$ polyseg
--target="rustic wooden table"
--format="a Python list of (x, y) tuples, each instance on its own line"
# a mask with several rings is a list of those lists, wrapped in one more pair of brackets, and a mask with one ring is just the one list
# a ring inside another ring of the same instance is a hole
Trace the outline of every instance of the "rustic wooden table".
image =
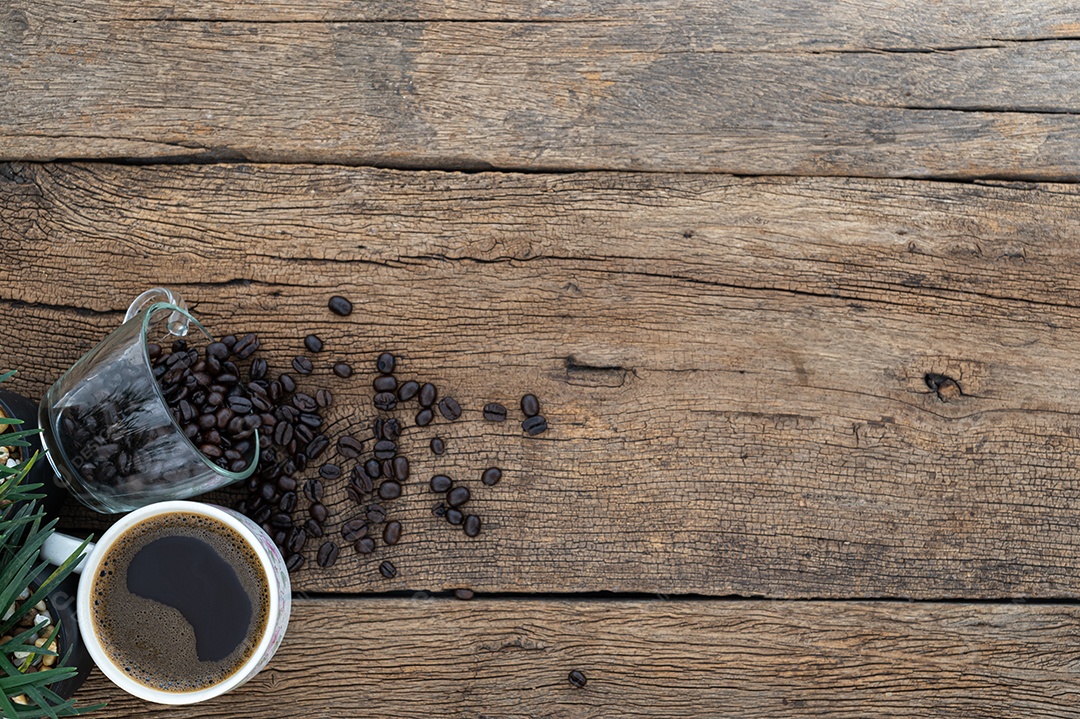
[[(6, 324), (0, 366), (22, 370), (14, 388), (35, 396), (115, 325), (136, 292), (162, 283), (180, 290), (212, 328), (257, 330), (280, 368), (310, 330), (363, 371), (351, 381), (331, 379), (335, 422), (369, 421), (371, 358), (383, 348), (403, 356), (408, 373), (432, 379), (467, 403), (463, 421), (439, 427), (452, 449), (442, 460), (416, 449), (413, 476), (477, 473), (493, 459), (507, 471), (503, 482), (478, 498), (488, 526), (477, 541), (445, 530), (415, 480), (400, 505), (409, 532), (392, 553), (401, 574), (382, 580), (373, 560), (346, 553), (332, 570), (298, 572), (293, 625), (272, 665), (244, 688), (196, 709), (157, 708), (124, 696), (96, 673), (80, 696), (110, 702), (101, 716), (236, 717), (1080, 717), (1080, 194), (1080, 9), (1065, 0), (641, 0), (393, 0), (383, 4), (336, 0), (5, 0), (0, 14), (0, 306)], [(552, 430), (536, 439), (479, 418), (483, 401), (513, 400), (528, 388), (542, 397)], [(358, 311), (345, 323), (324, 310), (334, 291), (355, 299)], [(473, 602), (451, 599), (449, 588), (474, 588)], [(589, 677), (580, 690), (566, 680), (575, 668)]]

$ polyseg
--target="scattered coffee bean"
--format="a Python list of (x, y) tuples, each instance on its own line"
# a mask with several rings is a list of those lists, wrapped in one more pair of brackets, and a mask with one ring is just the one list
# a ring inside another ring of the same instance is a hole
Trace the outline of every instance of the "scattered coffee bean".
[(587, 677), (582, 671), (574, 670), (569, 673), (568, 677), (570, 684), (576, 688), (584, 688), (587, 683)]
[(373, 504), (368, 507), (367, 516), (369, 523), (376, 524), (383, 522), (386, 515), (385, 508), (378, 504)]
[(470, 493), (467, 487), (461, 486), (457, 486), (447, 492), (447, 503), (452, 507), (459, 507), (467, 503), (470, 498)]
[(304, 489), (304, 493), (310, 502), (318, 502), (322, 501), (324, 488), (322, 482), (318, 479), (310, 479), (305, 484)]
[(312, 353), (317, 353), (322, 351), (324, 346), (322, 340), (317, 336), (313, 334), (309, 334), (305, 337), (304, 342), (305, 348)]
[(311, 361), (305, 357), (297, 356), (292, 361), (292, 367), (298, 374), (307, 375), (313, 371), (313, 365)]
[(432, 491), (439, 493), (443, 493), (449, 491), (453, 485), (452, 479), (445, 475), (436, 475), (431, 478), (429, 485)]
[(312, 413), (317, 411), (318, 405), (314, 397), (305, 393), (297, 392), (292, 399), (292, 405), (301, 412), (306, 413)]
[(376, 459), (384, 460), (393, 458), (397, 452), (397, 445), (392, 441), (384, 439), (375, 443), (374, 448), (374, 455)]
[(395, 395), (390, 392), (380, 392), (375, 395), (373, 402), (374, 406), (381, 411), (392, 411), (396, 406), (397, 401)]
[(381, 375), (373, 381), (373, 387), (376, 392), (395, 392), (397, 388), (397, 381), (395, 377), (391, 375)]
[(266, 360), (261, 358), (253, 359), (249, 372), (249, 376), (253, 381), (262, 380), (266, 377), (268, 369), (268, 364)]
[(313, 438), (306, 448), (304, 452), (308, 457), (311, 460), (317, 459), (325, 450), (329, 445), (329, 439), (324, 435), (320, 434)]
[(341, 436), (338, 441), (338, 451), (345, 457), (351, 459), (359, 457), (363, 448), (362, 442), (350, 436)]
[(363, 467), (357, 466), (352, 470), (351, 477), (351, 484), (362, 493), (369, 493), (373, 491), (373, 481), (367, 474)]
[(231, 353), (240, 359), (247, 359), (259, 348), (260, 344), (257, 335), (250, 333), (245, 335), (240, 339), (236, 343), (231, 349)]
[(350, 377), (352, 373), (352, 369), (350, 365), (344, 362), (338, 362), (333, 365), (333, 370), (334, 374), (341, 378), (346, 378)]
[(402, 427), (399, 419), (392, 418), (385, 421), (381, 427), (381, 438), (391, 441), (396, 441), (400, 436)]
[(505, 420), (507, 416), (507, 410), (503, 405), (496, 403), (488, 403), (483, 409), (483, 416), (485, 420), (496, 422), (501, 422)]
[(436, 436), (431, 440), (430, 445), (431, 452), (436, 455), (443, 455), (446, 449), (444, 440), (441, 438)]
[(408, 479), (410, 472), (409, 463), (407, 458), (403, 456), (397, 456), (392, 460), (393, 466), (393, 476), (402, 483)]
[(484, 471), (481, 478), (483, 483), (488, 486), (494, 486), (499, 482), (502, 476), (502, 473), (500, 469), (496, 467), (491, 467)]
[(329, 390), (323, 389), (319, 389), (316, 393), (316, 402), (319, 408), (327, 408), (332, 404), (333, 396)]
[(298, 570), (303, 566), (305, 559), (300, 553), (292, 553), (286, 561), (286, 567), (289, 572), (294, 572)]
[(367, 524), (364, 520), (358, 519), (354, 519), (345, 523), (342, 528), (342, 535), (345, 541), (351, 543), (367, 534)]
[(293, 379), (288, 373), (283, 373), (278, 376), (278, 381), (281, 385), (285, 393), (291, 393), (295, 391), (296, 387), (295, 381)]
[(279, 509), (286, 513), (290, 513), (295, 509), (298, 499), (296, 492), (284, 492), (279, 501)]
[(335, 314), (341, 316), (349, 316), (353, 310), (353, 306), (351, 302), (345, 298), (339, 295), (335, 295), (330, 298), (328, 304), (329, 310)]
[(536, 416), (540, 410), (539, 402), (536, 396), (530, 394), (526, 394), (521, 399), (520, 406), (526, 418)]
[(454, 597), (460, 600), (467, 601), (473, 599), (474, 593), (471, 589), (463, 588), (459, 588), (454, 591)]
[(317, 503), (310, 506), (309, 513), (311, 518), (320, 524), (324, 524), (328, 516), (328, 509), (321, 503)]
[(386, 578), (391, 579), (397, 576), (397, 570), (394, 564), (389, 561), (383, 561), (379, 567), (379, 571), (382, 576)]
[(380, 463), (374, 459), (369, 459), (364, 465), (364, 470), (368, 477), (375, 479), (379, 478), (381, 475)]
[(440, 412), (447, 420), (452, 421), (458, 419), (461, 415), (462, 410), (458, 402), (451, 397), (446, 397), (437, 404)]
[(346, 487), (346, 496), (351, 500), (361, 505), (364, 501), (364, 497), (362, 491), (358, 487), (353, 484)]
[(323, 479), (332, 480), (339, 478), (342, 473), (340, 466), (330, 463), (326, 463), (319, 467), (319, 474)]
[(450, 524), (455, 526), (463, 524), (464, 519), (464, 513), (458, 509), (454, 508), (448, 508), (445, 513), (445, 517)]
[(408, 401), (418, 394), (421, 385), (415, 381), (409, 380), (402, 384), (398, 388), (398, 399), (401, 401)]
[(540, 434), (547, 430), (548, 426), (544, 417), (539, 415), (527, 418), (523, 423), (522, 421), (522, 428), (528, 435), (533, 436)]
[(310, 519), (305, 523), (304, 528), (308, 536), (316, 538), (321, 538), (323, 535), (323, 530), (320, 524), (313, 519)]
[(397, 521), (390, 521), (384, 526), (383, 537), (384, 543), (388, 545), (396, 545), (400, 539), (402, 527), (401, 523)]
[(425, 408), (418, 413), (415, 418), (415, 424), (418, 426), (426, 426), (431, 423), (434, 418), (434, 414), (431, 409)]
[(375, 543), (373, 539), (369, 537), (363, 537), (356, 541), (354, 545), (355, 550), (360, 554), (369, 554), (375, 551)]
[(288, 549), (290, 552), (297, 553), (301, 551), (306, 543), (308, 537), (307, 534), (303, 528), (296, 528), (296, 529), (292, 536), (288, 541)]
[(481, 518), (477, 515), (473, 514), (465, 517), (464, 522), (464, 533), (469, 537), (475, 537), (481, 532)]
[(437, 517), (442, 517), (446, 515), (447, 508), (444, 502), (440, 502), (433, 505), (432, 510), (432, 514)]
[(437, 398), (437, 389), (432, 383), (425, 383), (420, 389), (418, 395), (418, 401), (421, 407), (428, 408), (433, 406)]
[(395, 499), (400, 497), (402, 489), (400, 483), (394, 480), (386, 480), (380, 484), (378, 492), (380, 498), (387, 500)]
[(320, 567), (327, 568), (333, 566), (338, 557), (339, 551), (339, 547), (333, 542), (328, 541), (321, 545), (318, 551), (317, 562)]
[(395, 358), (390, 352), (383, 352), (377, 359), (376, 365), (379, 372), (383, 374), (390, 374), (393, 372), (395, 365)]

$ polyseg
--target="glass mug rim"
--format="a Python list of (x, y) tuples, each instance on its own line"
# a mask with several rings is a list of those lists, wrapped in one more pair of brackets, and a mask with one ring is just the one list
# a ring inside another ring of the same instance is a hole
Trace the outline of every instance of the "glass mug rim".
[[(223, 508), (203, 503), (180, 500), (170, 500), (154, 503), (128, 513), (119, 520), (102, 535), (82, 564), (76, 606), (79, 629), (85, 644), (95, 664), (107, 678), (126, 692), (142, 699), (162, 704), (177, 705), (193, 704), (219, 696), (242, 684), (254, 674), (253, 670), (259, 667), (273, 640), (280, 615), (279, 605), (280, 591), (275, 579), (277, 575), (267, 549), (250, 529)], [(118, 537), (139, 523), (157, 516), (176, 513), (191, 513), (209, 517), (218, 521), (240, 534), (259, 559), (267, 583), (268, 597), (266, 623), (261, 636), (250, 657), (234, 672), (223, 681), (198, 690), (173, 692), (155, 689), (132, 679), (104, 651), (93, 625), (91, 604), (92, 584), (102, 560)]]
[[(168, 408), (168, 403), (160, 386), (153, 376), (153, 370), (147, 348), (150, 322), (155, 314), (160, 311), (167, 311), (181, 314), (203, 334), (209, 342), (213, 342), (214, 338), (197, 319), (186, 310), (174, 304), (166, 302), (155, 302), (142, 311), (140, 339), (144, 367), (147, 373), (151, 375), (151, 383), (156, 396), (164, 407)], [(228, 479), (229, 483), (245, 480), (254, 473), (261, 455), (257, 431), (254, 436), (252, 460), (242, 472), (236, 473), (215, 464), (198, 448), (186, 434), (171, 412), (167, 413), (174, 428), (204, 465), (216, 473)]]

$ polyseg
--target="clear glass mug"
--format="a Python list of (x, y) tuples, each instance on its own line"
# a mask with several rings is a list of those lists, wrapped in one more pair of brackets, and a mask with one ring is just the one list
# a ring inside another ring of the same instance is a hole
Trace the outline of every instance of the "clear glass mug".
[(152, 370), (147, 350), (148, 342), (167, 343), (187, 336), (193, 326), (209, 343), (213, 338), (187, 311), (181, 299), (168, 289), (156, 288), (141, 294), (130, 306), (124, 323), (68, 370), (45, 394), (38, 409), (45, 454), (62, 484), (84, 505), (103, 513), (123, 513), (159, 501), (185, 499), (248, 478), (256, 468), (260, 449), (256, 434), (246, 468), (238, 473), (219, 467), (195, 446), (175, 420)]

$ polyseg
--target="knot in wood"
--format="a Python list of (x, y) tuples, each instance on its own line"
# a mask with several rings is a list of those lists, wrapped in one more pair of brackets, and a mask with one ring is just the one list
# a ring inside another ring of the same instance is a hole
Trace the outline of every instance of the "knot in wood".
[(962, 388), (956, 380), (947, 375), (936, 373), (926, 373), (924, 377), (924, 382), (931, 391), (934, 392), (940, 401), (944, 402), (957, 401), (963, 394)]

